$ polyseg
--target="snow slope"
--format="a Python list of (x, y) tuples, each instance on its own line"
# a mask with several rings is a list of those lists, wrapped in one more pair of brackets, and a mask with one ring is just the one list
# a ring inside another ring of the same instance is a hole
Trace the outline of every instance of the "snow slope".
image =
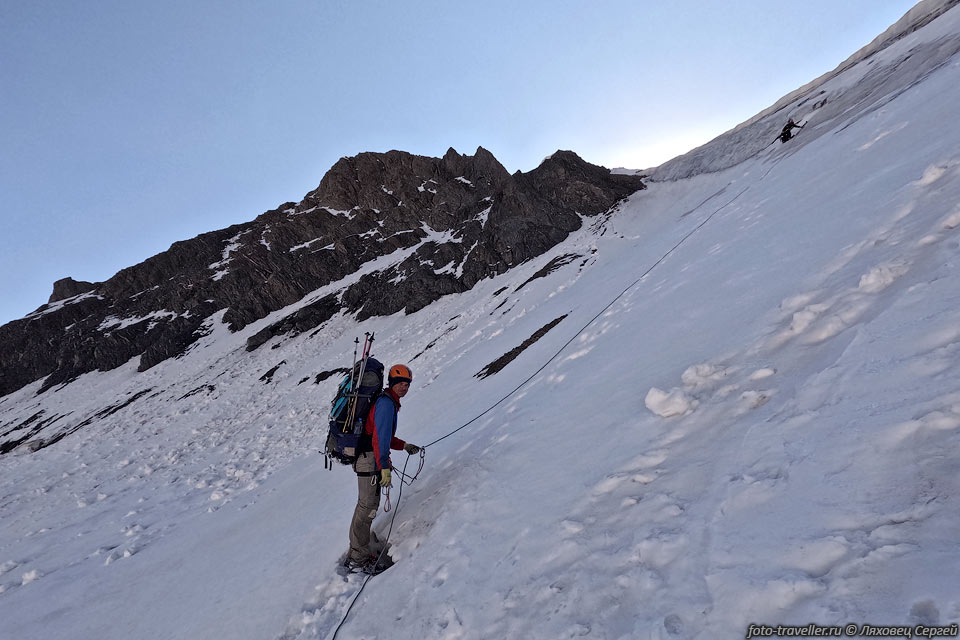
[[(743, 638), (749, 624), (951, 625), (960, 622), (959, 465), (954, 454), (960, 442), (960, 292), (960, 132), (948, 126), (960, 97), (960, 57), (939, 45), (960, 32), (960, 9), (953, 9), (877, 54), (893, 64), (909, 55), (933, 56), (895, 85), (864, 60), (832, 79), (835, 92), (870, 97), (857, 110), (811, 122), (791, 144), (770, 146), (722, 171), (653, 184), (540, 258), (413, 314), (364, 321), (338, 315), (319, 333), (274, 340), (248, 354), (244, 341), (293, 307), (231, 335), (215, 314), (206, 335), (185, 357), (137, 374), (135, 361), (34, 397), (38, 383), (0, 399), (0, 426), (16, 425), (42, 410), (60, 426), (94, 419), (56, 444), (31, 454), (21, 447), (0, 460), (0, 638), (330, 638), (362, 580), (335, 572), (355, 499), (356, 479), (345, 467), (325, 472), (319, 449), (336, 376), (314, 385), (315, 374), (349, 364), (354, 336), (373, 330), (379, 359), (410, 364), (416, 377), (400, 416), (400, 436), (417, 444), (435, 441), (492, 407), (558, 353), (528, 384), (469, 426), (427, 449), (422, 474), (374, 525), (384, 536), (395, 513), (391, 553), (398, 564), (366, 585), (339, 638)], [(565, 313), (564, 319), (498, 373), (481, 380), (474, 374)], [(545, 277), (526, 281), (555, 257), (578, 255)], [(728, 158), (733, 143), (726, 137), (706, 153)]]
[[(775, 104), (709, 143), (665, 163), (650, 172), (652, 178), (658, 180), (677, 180), (705, 172), (720, 171), (745, 161), (766, 148), (777, 136), (789, 117), (802, 124), (809, 119), (810, 126), (795, 143), (800, 146), (825, 134), (829, 134), (870, 114), (950, 60), (960, 49), (960, 40), (951, 19), (935, 19), (958, 4), (958, 0), (922, 0), (890, 28), (835, 69), (778, 100)], [(913, 37), (912, 33), (921, 28), (925, 31), (921, 37)]]

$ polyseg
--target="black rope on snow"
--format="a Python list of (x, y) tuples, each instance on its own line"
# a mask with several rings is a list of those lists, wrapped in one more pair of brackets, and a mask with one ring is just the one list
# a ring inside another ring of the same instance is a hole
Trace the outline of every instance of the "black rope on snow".
[(603, 314), (631, 289), (639, 283), (688, 239), (718, 213), (729, 206), (744, 194), (751, 187), (747, 186), (733, 198), (702, 221), (692, 230), (688, 233), (639, 277), (625, 288), (609, 303), (594, 316), (582, 327), (552, 356), (537, 370), (506, 395), (490, 407), (460, 427), (424, 446), (424, 449), (436, 444), (460, 431), (481, 418), (512, 396), (540, 373), (551, 363), (579, 336)]
[[(383, 546), (373, 566), (378, 566), (387, 549), (387, 544), (391, 535), (395, 520), (398, 513), (402, 496), (403, 487), (405, 483), (401, 479), (400, 488), (398, 493), (396, 507), (390, 523), (386, 538), (384, 539)], [(369, 581), (374, 575), (368, 573), (360, 588), (355, 595), (347, 609), (343, 617), (331, 637), (331, 640), (335, 640), (340, 630), (343, 626), (348, 618), (357, 600)], [(406, 467), (409, 462), (410, 456), (409, 453), (400, 476), (405, 476)], [(422, 468), (423, 455), (421, 452), (421, 470)]]

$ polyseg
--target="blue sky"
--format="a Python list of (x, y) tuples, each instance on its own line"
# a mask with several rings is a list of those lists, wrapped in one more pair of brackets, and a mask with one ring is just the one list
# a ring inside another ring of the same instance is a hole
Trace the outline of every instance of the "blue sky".
[(6, 0), (0, 8), (0, 324), (20, 317), (47, 301), (53, 281), (66, 276), (98, 282), (169, 247), (170, 243), (250, 219), (285, 201), (299, 201), (339, 157), (396, 149), (439, 157), (451, 146), (464, 154), (485, 146), (511, 171), (531, 169), (556, 149), (573, 149), (588, 161), (607, 166), (650, 167), (711, 139), (833, 67), (883, 31), (914, 4), (908, 0), (810, 0), (800, 4), (766, 0), (646, 2), (488, 1), (483, 3), (291, 0), (274, 2), (171, 0), (165, 2)]

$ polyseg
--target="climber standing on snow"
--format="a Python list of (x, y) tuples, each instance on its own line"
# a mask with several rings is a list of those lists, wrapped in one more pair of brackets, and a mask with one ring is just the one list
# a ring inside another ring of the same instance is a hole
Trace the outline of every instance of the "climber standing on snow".
[(365, 423), (365, 435), (359, 447), (360, 453), (354, 465), (358, 478), (358, 500), (350, 527), (350, 550), (346, 563), (348, 568), (369, 573), (378, 573), (389, 566), (390, 560), (385, 556), (377, 563), (378, 556), (370, 550), (371, 525), (379, 509), (381, 488), (388, 488), (392, 485), (390, 449), (403, 450), (412, 455), (420, 452), (420, 447), (408, 443), (396, 437), (398, 413), (401, 406), (400, 401), (408, 392), (413, 376), (407, 365), (397, 364), (390, 368), (388, 376), (388, 386), (371, 407)]
[(800, 125), (796, 124), (792, 118), (789, 118), (787, 123), (784, 126), (778, 138), (783, 144), (790, 140), (793, 136), (792, 130), (795, 128), (800, 129), (805, 125)]

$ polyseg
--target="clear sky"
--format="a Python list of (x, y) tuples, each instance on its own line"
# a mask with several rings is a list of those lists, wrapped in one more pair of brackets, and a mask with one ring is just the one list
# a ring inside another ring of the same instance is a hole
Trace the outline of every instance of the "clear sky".
[(573, 149), (588, 161), (610, 167), (649, 168), (705, 142), (835, 66), (887, 28), (914, 4), (912, 0), (808, 0), (800, 4), (771, 0), (498, 1), (304, 0), (274, 1), (4, 0), (0, 5), (0, 325), (44, 304), (58, 278), (100, 281), (169, 247), (172, 242), (249, 220), (283, 202), (300, 200), (339, 157), (395, 149), (439, 157), (449, 146), (470, 154), (480, 145), (490, 150), (511, 171), (528, 171), (556, 149)]

